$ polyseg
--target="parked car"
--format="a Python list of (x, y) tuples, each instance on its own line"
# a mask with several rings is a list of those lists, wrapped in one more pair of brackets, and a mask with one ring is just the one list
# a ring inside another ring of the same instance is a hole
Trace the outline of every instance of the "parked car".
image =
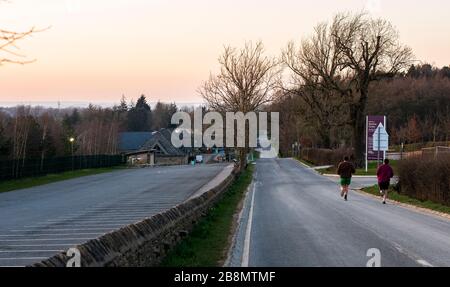
[(196, 163), (203, 163), (203, 155), (197, 155), (196, 158)]

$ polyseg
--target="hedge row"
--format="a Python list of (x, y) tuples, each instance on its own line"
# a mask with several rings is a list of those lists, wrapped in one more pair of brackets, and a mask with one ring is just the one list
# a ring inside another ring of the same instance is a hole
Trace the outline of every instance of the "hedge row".
[(311, 149), (305, 148), (301, 150), (301, 159), (311, 163), (318, 166), (327, 165), (333, 165), (337, 166), (341, 162), (345, 156), (349, 156), (352, 161), (353, 159), (353, 150), (349, 148), (344, 148), (332, 150), (330, 149)]
[(400, 179), (400, 193), (424, 201), (433, 201), (450, 207), (450, 155), (442, 155), (436, 159), (421, 157), (413, 157), (399, 162), (398, 171)]

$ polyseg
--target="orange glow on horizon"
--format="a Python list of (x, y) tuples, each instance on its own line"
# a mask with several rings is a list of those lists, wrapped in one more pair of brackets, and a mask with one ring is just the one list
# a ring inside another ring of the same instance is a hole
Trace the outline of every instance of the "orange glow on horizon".
[[(329, 20), (336, 12), (351, 11), (357, 12), (367, 8), (368, 0), (267, 1), (248, 0), (244, 2), (236, 0), (225, 1), (197, 0), (188, 1), (100, 0), (43, 0), (39, 1), (15, 0), (0, 4), (0, 28), (26, 30), (32, 26), (52, 28), (19, 43), (20, 51), (37, 62), (24, 66), (6, 65), (0, 67), (0, 102), (57, 101), (118, 102), (123, 93), (129, 99), (136, 98), (144, 92), (151, 101), (201, 102), (195, 90), (217, 67), (217, 59), (224, 45), (242, 46), (244, 42), (262, 40), (269, 55), (278, 56), (289, 40), (299, 40), (312, 32), (313, 27), (321, 21)], [(377, 16), (390, 20), (400, 31), (402, 42), (412, 47), (418, 60), (441, 66), (450, 65), (450, 21), (447, 16), (450, 6), (450, 2), (445, 0), (414, 1), (395, 1), (379, 0), (372, 13)]]

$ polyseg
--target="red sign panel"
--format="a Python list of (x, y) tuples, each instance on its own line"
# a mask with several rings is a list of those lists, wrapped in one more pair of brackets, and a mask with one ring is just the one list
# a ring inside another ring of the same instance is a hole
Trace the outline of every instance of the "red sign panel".
[[(367, 140), (366, 144), (367, 148), (366, 153), (367, 151), (367, 159), (370, 161), (378, 160), (379, 156), (378, 151), (374, 151), (373, 146), (373, 135), (375, 132), (380, 123), (386, 128), (385, 123), (385, 116), (368, 116), (367, 119), (367, 128), (366, 126), (367, 134)], [(383, 158), (383, 152), (381, 152), (381, 158)]]

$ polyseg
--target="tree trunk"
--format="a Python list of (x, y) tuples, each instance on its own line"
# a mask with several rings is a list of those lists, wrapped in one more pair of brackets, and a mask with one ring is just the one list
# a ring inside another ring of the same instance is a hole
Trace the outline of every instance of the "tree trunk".
[(319, 133), (322, 143), (322, 147), (327, 149), (331, 148), (331, 141), (330, 132), (331, 128), (329, 125), (325, 125), (325, 123), (319, 131)]
[(242, 171), (246, 169), (247, 165), (247, 149), (245, 148), (239, 148), (239, 171)]
[(366, 112), (365, 114), (366, 109), (368, 94), (368, 87), (360, 90), (361, 95), (359, 102), (353, 108), (353, 136), (354, 158), (354, 164), (358, 167), (363, 167), (365, 159), (365, 148), (366, 144), (365, 133), (365, 120)]
[(362, 167), (364, 166), (365, 156), (365, 143), (364, 134), (365, 132), (364, 121), (363, 121), (362, 125), (360, 121), (356, 121), (353, 127), (353, 136), (354, 158), (354, 164), (358, 167)]

